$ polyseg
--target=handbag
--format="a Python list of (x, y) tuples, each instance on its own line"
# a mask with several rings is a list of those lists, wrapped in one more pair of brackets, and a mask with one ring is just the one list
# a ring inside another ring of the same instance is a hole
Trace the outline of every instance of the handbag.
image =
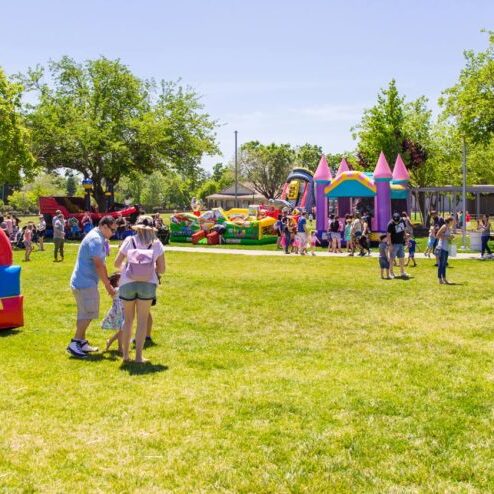
[(452, 257), (456, 257), (457, 255), (457, 246), (454, 244), (450, 244), (449, 247), (449, 256)]

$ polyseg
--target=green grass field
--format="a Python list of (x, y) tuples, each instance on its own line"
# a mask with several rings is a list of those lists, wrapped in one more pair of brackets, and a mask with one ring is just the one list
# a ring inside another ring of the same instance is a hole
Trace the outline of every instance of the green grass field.
[[(432, 261), (421, 261), (409, 280), (380, 281), (376, 259), (304, 257), (253, 257), (188, 253), (168, 253), (167, 271), (154, 312), (156, 345), (146, 350), (152, 364), (123, 366), (115, 353), (95, 355), (86, 361), (71, 359), (64, 351), (73, 331), (75, 306), (68, 284), (77, 247), (69, 244), (65, 263), (52, 264), (52, 252), (34, 252), (32, 263), (21, 263), (21, 251), (14, 255), (23, 268), (22, 277), (26, 323), (23, 329), (0, 333), (0, 492), (127, 492), (219, 493), (494, 492), (494, 357), (491, 290), (494, 264), (471, 261), (452, 261), (449, 277), (457, 286), (438, 286)], [(91, 342), (101, 347), (108, 335), (95, 323), (87, 333)], [(103, 293), (102, 315), (111, 302)]]

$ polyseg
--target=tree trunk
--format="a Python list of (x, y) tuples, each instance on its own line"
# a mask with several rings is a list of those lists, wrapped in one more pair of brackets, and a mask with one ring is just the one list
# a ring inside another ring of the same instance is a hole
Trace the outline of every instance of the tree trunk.
[(102, 185), (102, 179), (98, 177), (93, 177), (93, 185), (94, 189), (93, 194), (98, 206), (98, 211), (101, 213), (106, 211), (106, 199), (105, 192)]
[(417, 206), (422, 219), (422, 224), (426, 226), (427, 217), (426, 219), (425, 212), (425, 207), (426, 209), (425, 200), (425, 194), (424, 192), (420, 192), (416, 191), (415, 194), (416, 206)]

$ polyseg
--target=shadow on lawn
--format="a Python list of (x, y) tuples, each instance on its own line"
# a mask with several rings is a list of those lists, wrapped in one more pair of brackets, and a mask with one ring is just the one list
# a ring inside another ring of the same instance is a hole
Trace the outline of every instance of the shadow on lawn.
[(0, 331), (0, 337), (4, 337), (17, 335), (17, 334), (21, 333), (21, 330), (17, 329), (5, 329)]
[(153, 364), (150, 362), (143, 363), (127, 362), (123, 362), (119, 370), (126, 371), (131, 375), (140, 375), (151, 374), (165, 371), (169, 369), (169, 367), (161, 364)]

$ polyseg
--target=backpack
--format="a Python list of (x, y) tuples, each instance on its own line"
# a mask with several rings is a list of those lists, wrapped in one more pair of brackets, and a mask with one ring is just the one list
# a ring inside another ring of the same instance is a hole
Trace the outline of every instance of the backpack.
[(149, 282), (152, 278), (155, 271), (155, 266), (153, 256), (152, 242), (146, 249), (138, 249), (133, 237), (131, 241), (134, 247), (127, 251), (127, 261), (125, 273), (128, 278), (134, 281)]

